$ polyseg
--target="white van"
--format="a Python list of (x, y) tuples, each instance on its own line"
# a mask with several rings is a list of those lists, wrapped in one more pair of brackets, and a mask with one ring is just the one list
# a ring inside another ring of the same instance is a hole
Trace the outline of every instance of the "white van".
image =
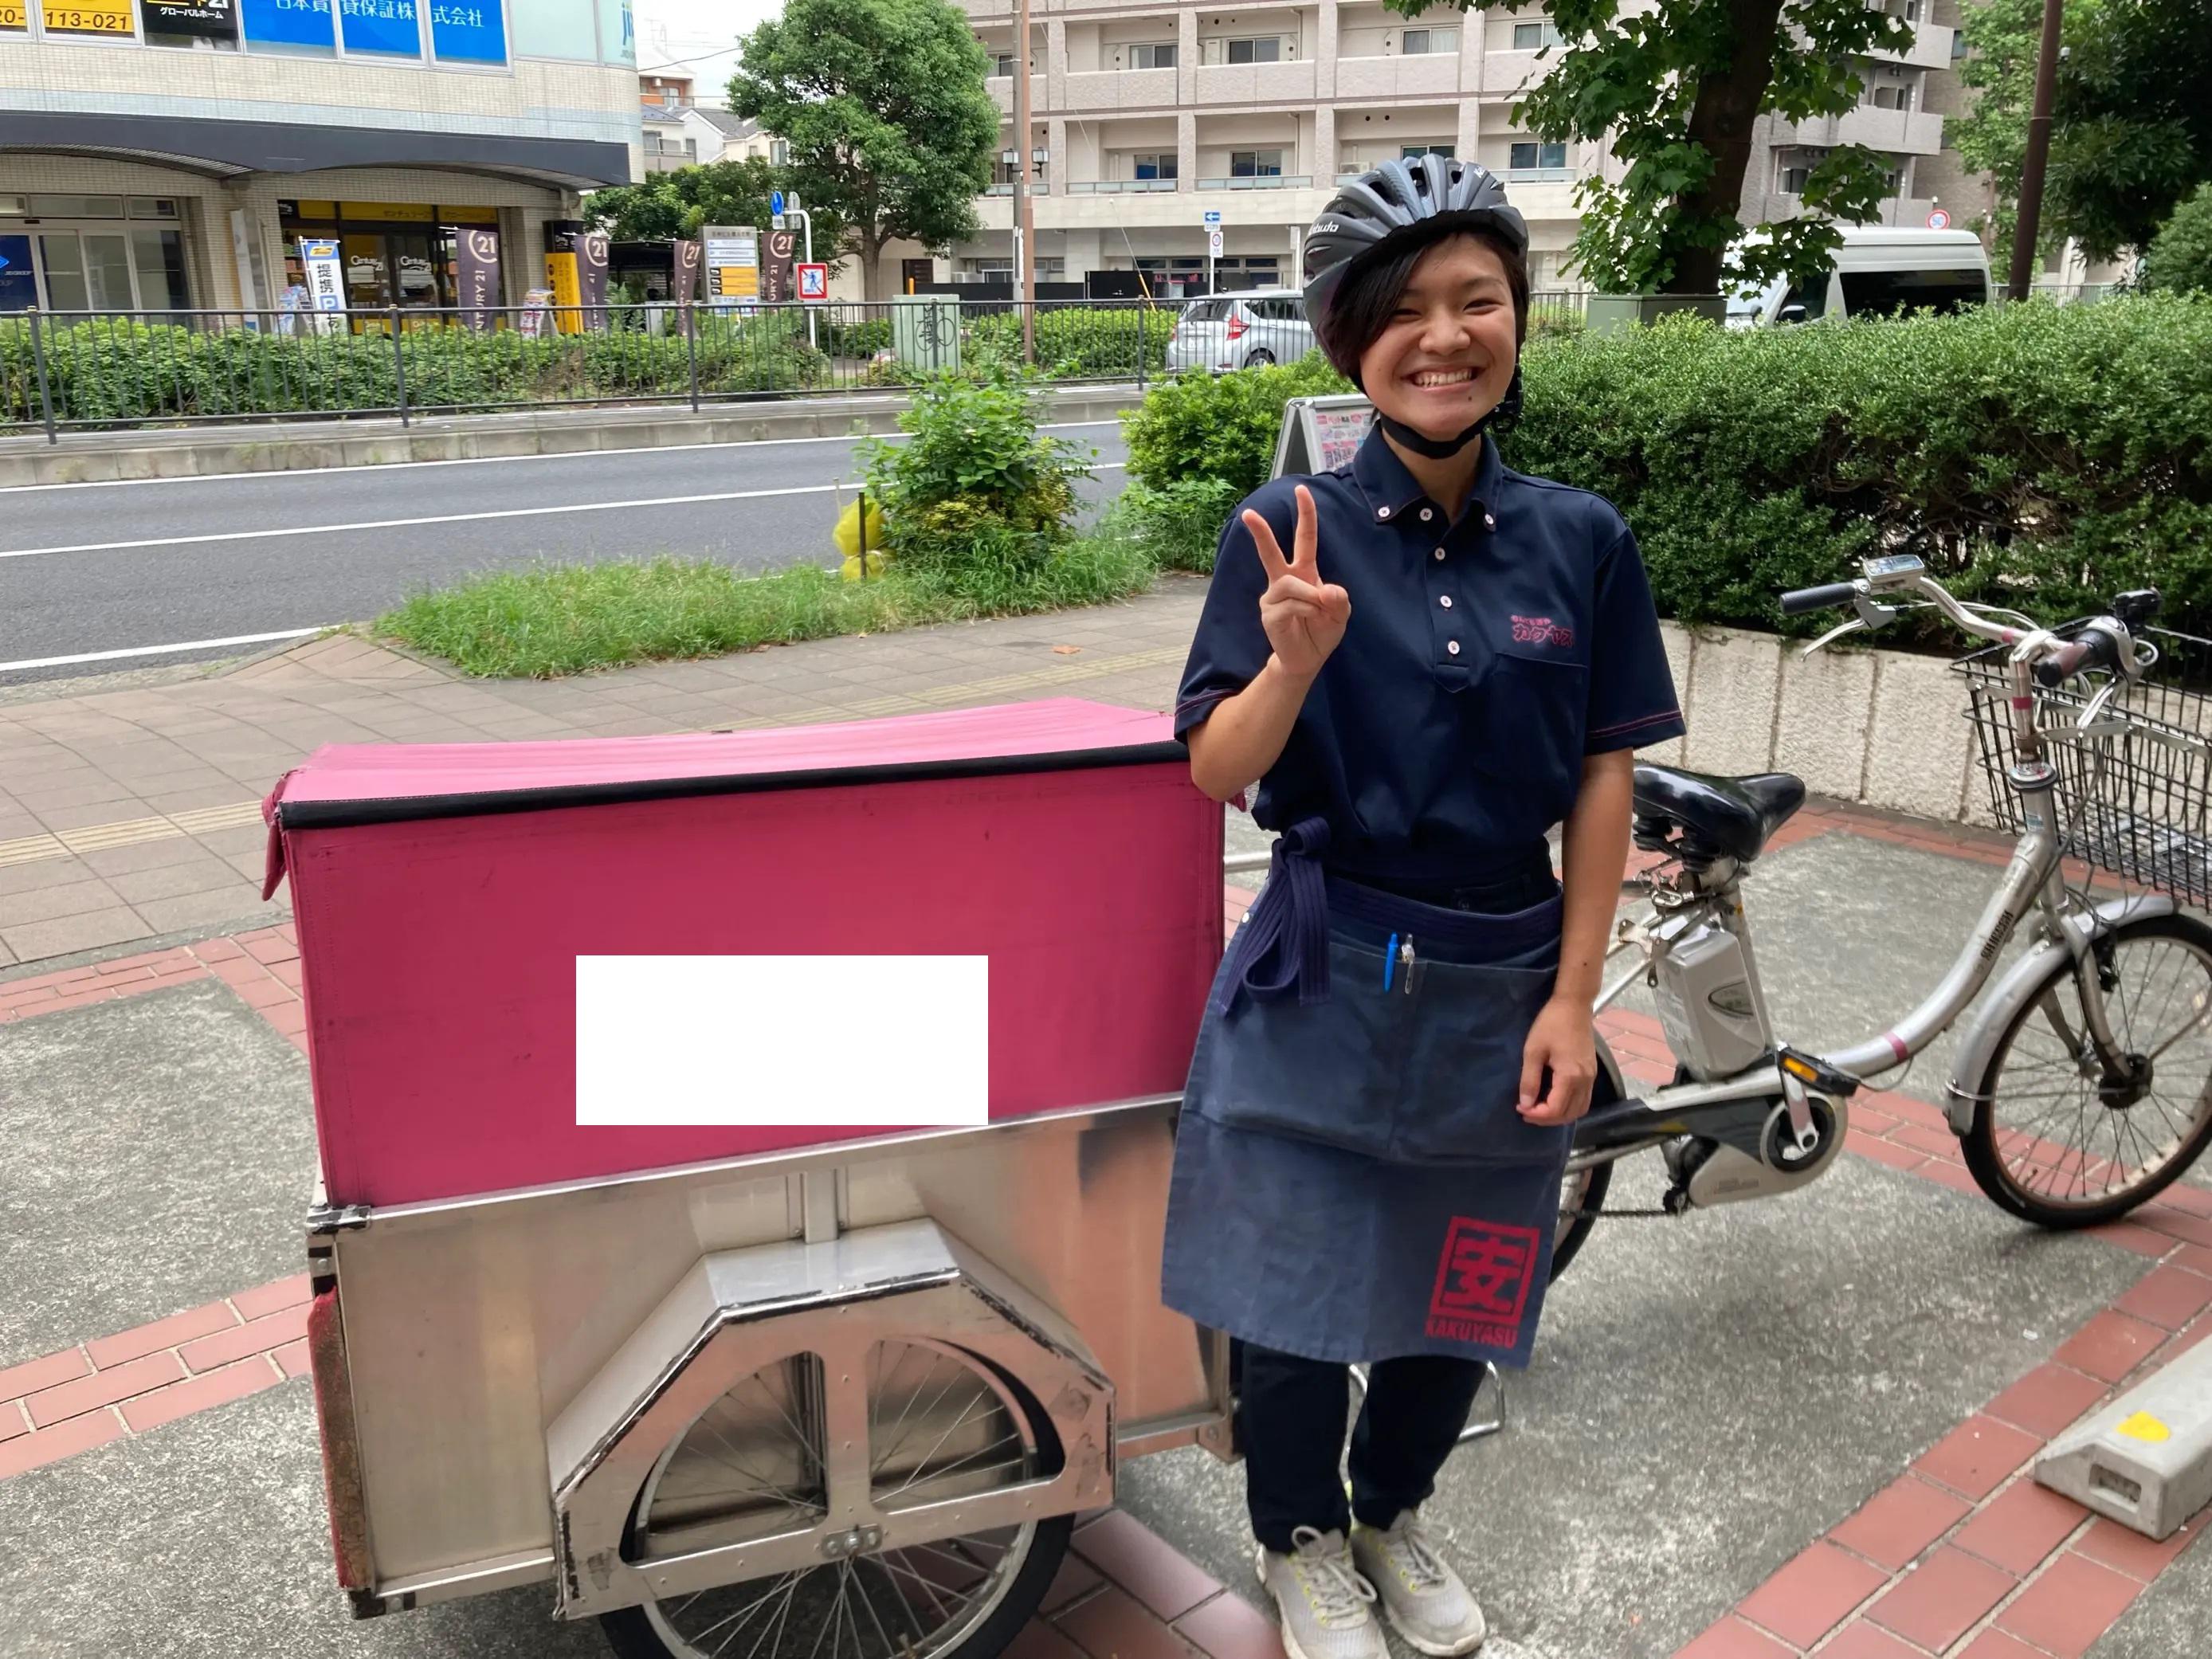
[(1990, 277), (1987, 255), (1978, 238), (1969, 231), (1866, 226), (1842, 226), (1843, 244), (1835, 252), (1832, 270), (1825, 282), (1803, 289), (1778, 279), (1763, 289), (1747, 290), (1728, 298), (1726, 325), (1734, 329), (1810, 321), (1825, 316), (1892, 315), (1923, 307), (1947, 313), (1990, 301)]

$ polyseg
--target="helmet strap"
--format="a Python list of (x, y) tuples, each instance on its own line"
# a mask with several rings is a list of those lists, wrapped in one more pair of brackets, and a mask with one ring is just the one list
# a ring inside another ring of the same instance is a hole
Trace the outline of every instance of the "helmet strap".
[(1495, 408), (1453, 438), (1441, 440), (1430, 437), (1377, 410), (1377, 422), (1390, 437), (1406, 447), (1431, 459), (1447, 459), (1457, 454), (1475, 440), (1491, 425), (1497, 414)]

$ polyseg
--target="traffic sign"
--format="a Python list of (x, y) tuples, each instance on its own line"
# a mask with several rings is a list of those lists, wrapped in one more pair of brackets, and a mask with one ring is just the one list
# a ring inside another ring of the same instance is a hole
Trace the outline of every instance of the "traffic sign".
[(1205, 210), (1202, 221), (1209, 227), (1218, 226), (1222, 222), (1222, 215), (1220, 210)]
[(779, 211), (771, 214), (771, 226), (773, 230), (778, 232), (786, 232), (787, 215)]
[(769, 201), (771, 214), (780, 219), (786, 210), (786, 202), (784, 193), (781, 189), (772, 190)]
[(817, 263), (811, 264), (801, 263), (796, 266), (799, 295), (802, 301), (821, 301), (827, 300), (828, 270), (826, 264)]
[(1932, 210), (1929, 214), (1926, 222), (1929, 228), (1936, 229), (1948, 228), (1952, 222), (1948, 211), (1939, 207)]
[(1209, 232), (1209, 254), (1218, 258), (1223, 251), (1223, 233), (1218, 227)]

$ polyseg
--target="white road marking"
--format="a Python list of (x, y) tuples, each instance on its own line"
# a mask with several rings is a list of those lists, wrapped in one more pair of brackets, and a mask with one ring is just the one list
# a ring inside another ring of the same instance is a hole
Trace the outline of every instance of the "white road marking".
[[(288, 525), (261, 529), (100, 543), (0, 550), (0, 559), (235, 542), (283, 536), (323, 535), (451, 523), (486, 521), (569, 513), (586, 513), (830, 493), (850, 488), (841, 482), (814, 485), (575, 503), (319, 525)], [(1094, 463), (1096, 471), (1122, 470), (1126, 462)]]
[[(271, 469), (170, 477), (82, 481), (66, 483), (0, 486), (0, 495), (247, 480), (307, 479), (325, 480), (334, 473), (359, 471), (380, 474), (403, 470), (526, 462), (584, 460), (687, 450), (753, 449), (790, 446), (857, 442), (861, 436), (878, 436), (890, 442), (903, 441), (907, 434), (886, 434), (736, 441), (562, 452), (527, 455), (475, 457), (325, 468)], [(1119, 420), (1041, 423), (1040, 430), (1074, 430), (1120, 426)]]
[(263, 643), (307, 637), (324, 632), (322, 628), (307, 628), (125, 649), (111, 650), (0, 663), (0, 672), (38, 669), (160, 654), (177, 653), (204, 649)]

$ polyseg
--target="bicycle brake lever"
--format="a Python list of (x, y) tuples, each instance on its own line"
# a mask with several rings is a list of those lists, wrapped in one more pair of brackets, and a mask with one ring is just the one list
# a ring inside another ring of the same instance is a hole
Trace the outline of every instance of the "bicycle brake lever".
[(1869, 629), (1870, 625), (1862, 618), (1854, 618), (1835, 627), (1805, 647), (1801, 653), (1801, 657), (1809, 657), (1844, 635)]

